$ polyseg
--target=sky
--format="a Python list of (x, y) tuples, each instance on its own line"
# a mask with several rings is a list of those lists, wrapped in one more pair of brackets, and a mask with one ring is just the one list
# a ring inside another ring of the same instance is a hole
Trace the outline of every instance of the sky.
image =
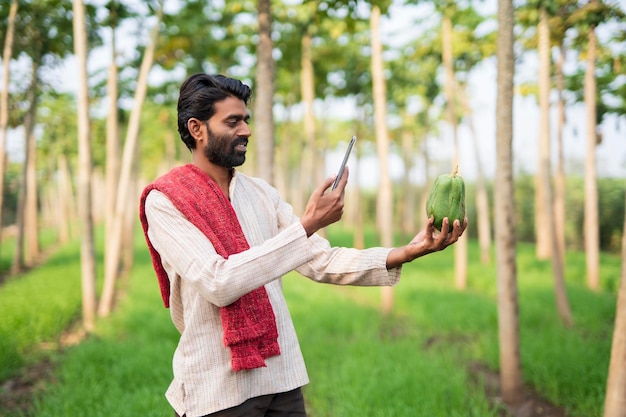
[[(495, 119), (496, 81), (495, 59), (482, 64), (473, 74), (470, 80), (470, 94), (474, 115), (473, 119), (479, 144), (480, 165), (488, 178), (495, 176)], [(520, 172), (534, 172), (537, 162), (538, 110), (535, 99), (516, 97), (514, 104), (514, 136), (513, 143), (515, 168)], [(613, 117), (602, 123), (603, 141), (596, 149), (598, 172), (599, 176), (606, 176), (626, 178), (626, 121)], [(586, 151), (586, 139), (585, 110), (583, 104), (568, 107), (567, 121), (564, 140), (564, 150), (566, 158), (570, 163), (566, 168), (567, 173), (580, 173)], [(415, 19), (429, 13), (424, 7), (393, 5), (388, 16), (381, 20), (381, 34), (389, 43), (404, 43), (408, 36), (414, 35)], [(440, 136), (429, 141), (429, 150), (435, 161), (431, 176), (450, 171), (453, 145), (450, 131), (444, 126)], [(458, 133), (460, 152), (460, 174), (470, 180), (476, 178), (477, 164), (471, 136), (466, 125), (460, 125)], [(378, 166), (375, 156), (369, 156), (362, 161), (360, 176), (365, 186), (376, 186), (378, 179)], [(535, 79), (538, 71), (536, 59), (531, 56), (516, 67), (516, 82)], [(75, 73), (75, 61), (70, 59), (51, 76), (64, 82), (68, 91), (75, 91), (75, 86), (71, 81), (77, 78), (67, 74)], [(341, 144), (337, 149), (328, 152), (327, 163), (328, 175), (333, 175), (343, 156), (345, 144)], [(108, 54), (99, 53), (90, 55), (90, 69), (106, 67)], [(395, 156), (390, 163), (392, 177), (398, 181), (405, 174), (399, 157)], [(19, 133), (13, 131), (8, 144), (11, 155), (22, 153)], [(423, 179), (423, 169), (421, 159), (416, 155), (416, 169), (410, 173), (412, 180), (419, 184)], [(351, 117), (354, 111), (342, 100), (331, 113)], [(483, 13), (496, 13), (495, 0), (479, 1)], [(359, 138), (361, 143), (365, 140), (375, 141), (373, 129), (370, 138)], [(554, 132), (556, 124), (553, 114), (551, 126)], [(621, 0), (622, 7), (626, 11), (626, 0)], [(131, 45), (122, 41), (119, 45)]]

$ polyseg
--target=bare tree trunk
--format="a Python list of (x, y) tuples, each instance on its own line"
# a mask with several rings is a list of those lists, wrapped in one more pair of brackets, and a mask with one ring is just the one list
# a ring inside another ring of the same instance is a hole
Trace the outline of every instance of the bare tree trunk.
[(513, 33), (514, 21), (514, 9), (512, 0), (498, 0), (497, 80), (496, 130), (497, 140), (496, 145), (497, 159), (495, 185), (495, 234), (498, 289), (498, 318), (500, 357), (500, 378), (502, 399), (509, 404), (517, 404), (523, 400), (523, 382), (521, 368), (519, 333), (519, 315), (517, 283), (515, 214), (512, 159), (513, 119), (514, 37)]
[[(355, 160), (354, 167), (351, 173), (351, 180), (354, 185), (352, 193), (353, 197), (352, 202), (354, 213), (354, 221), (353, 246), (358, 249), (361, 249), (365, 247), (364, 217), (361, 191), (360, 184), (360, 163), (362, 156), (361, 147), (357, 147), (353, 151), (355, 155)], [(364, 109), (362, 107), (357, 110), (355, 128), (354, 130), (358, 138), (361, 137), (361, 122), (366, 118)]]
[(587, 284), (590, 289), (599, 290), (599, 217), (596, 163), (596, 147), (597, 143), (596, 122), (596, 82), (595, 73), (596, 45), (597, 41), (595, 31), (593, 27), (589, 30), (588, 41), (587, 65), (584, 82), (584, 97), (587, 115), (587, 150), (585, 160), (585, 201), (584, 224), (584, 237), (586, 258)]
[(621, 279), (617, 302), (615, 324), (613, 335), (610, 363), (608, 375), (606, 393), (605, 398), (604, 417), (626, 417), (626, 367), (623, 365), (626, 364), (626, 215), (625, 213), (622, 241), (622, 262)]
[(365, 248), (364, 219), (361, 198), (360, 186), (359, 185), (360, 177), (359, 172), (360, 152), (357, 147), (355, 154), (354, 165), (352, 172), (351, 170), (350, 178), (353, 185), (349, 190), (351, 199), (350, 206), (352, 210), (354, 222), (353, 223), (353, 247), (359, 249)]
[[(388, 166), (389, 143), (386, 119), (386, 107), (387, 103), (386, 94), (386, 88), (383, 70), (382, 45), (380, 37), (380, 22), (381, 12), (379, 6), (372, 6), (370, 21), (372, 55), (371, 59), (376, 140), (378, 158), (380, 166), (380, 182), (377, 203), (377, 223), (379, 227), (382, 246), (393, 247), (393, 221), (392, 217), (393, 195), (393, 189)], [(392, 287), (382, 287), (382, 311), (385, 315), (391, 312), (394, 304)]]
[(14, 33), (15, 29), (15, 20), (18, 8), (18, 0), (12, 0), (10, 6), (7, 27), (3, 52), (2, 85), (0, 89), (0, 242), (2, 242), (2, 227), (3, 207), (4, 179), (6, 168), (6, 148), (9, 114), (9, 96), (8, 92), (10, 75), (9, 73), (12, 54)]
[[(176, 136), (173, 131), (168, 127), (164, 133), (165, 139), (165, 155), (160, 167), (159, 172), (159, 176), (167, 172), (176, 165)], [(169, 112), (164, 109), (159, 114), (159, 119), (161, 123), (165, 126), (171, 126), (171, 117)]]
[(485, 183), (485, 181), (479, 149), (479, 144), (473, 119), (473, 111), (467, 99), (467, 93), (463, 91), (464, 112), (467, 117), (469, 127), (474, 147), (476, 164), (477, 169), (476, 174), (476, 201), (477, 223), (477, 228), (480, 251), (481, 263), (486, 264), (490, 263), (491, 259), (491, 237), (490, 214), (490, 208), (487, 189)]
[(25, 234), (27, 190), (29, 184), (27, 179), (28, 167), (28, 162), (32, 157), (31, 152), (33, 151), (31, 146), (29, 146), (29, 140), (33, 136), (36, 121), (38, 74), (39, 64), (38, 60), (34, 59), (31, 71), (31, 80), (27, 95), (27, 100), (29, 104), (29, 109), (25, 117), (24, 126), (25, 155), (20, 182), (20, 187), (18, 199), (17, 216), (16, 222), (17, 226), (16, 246), (11, 271), (13, 275), (20, 273), (24, 267), (24, 248)]
[[(300, 188), (298, 187), (291, 187), (292, 176), (290, 174), (290, 164), (292, 147), (290, 140), (279, 140), (276, 145), (276, 157), (275, 161), (276, 165), (275, 176), (274, 174), (275, 181), (274, 186), (282, 196), (290, 196), (291, 188)], [(293, 138), (294, 124), (292, 118), (292, 111), (293, 105), (290, 103), (285, 103), (286, 113), (286, 118), (283, 122), (283, 138)], [(300, 207), (296, 208), (295, 200), (291, 202), (295, 215), (301, 215)], [(297, 147), (292, 149), (297, 150)]]
[[(110, 235), (114, 222), (117, 193), (117, 187), (119, 180), (120, 159), (121, 147), (119, 130), (118, 107), (118, 68), (116, 62), (116, 32), (114, 26), (111, 31), (111, 63), (109, 67), (109, 72), (107, 80), (107, 94), (109, 101), (106, 130), (106, 162), (105, 171), (106, 180), (105, 224), (105, 243), (110, 239)], [(111, 256), (111, 252), (105, 250), (105, 265), (111, 265), (111, 260), (107, 259)]]
[(304, 108), (304, 142), (300, 181), (300, 191), (298, 205), (304, 207), (306, 200), (312, 190), (312, 180), (317, 178), (315, 159), (316, 132), (315, 129), (314, 100), (314, 70), (312, 60), (312, 37), (307, 27), (303, 35), (301, 43), (302, 47), (301, 64), (301, 91)]
[(546, 178), (550, 179), (550, 138), (549, 119), (550, 105), (549, 101), (550, 83), (550, 41), (547, 10), (541, 6), (538, 26), (539, 80), (539, 100), (540, 116), (538, 137), (540, 142), (538, 147), (539, 161), (535, 181), (535, 219), (536, 253), (537, 259), (550, 259), (552, 254), (551, 247), (551, 235), (550, 228), (553, 224), (548, 212), (553, 210), (549, 188), (550, 182), (545, 182)]
[(89, 332), (93, 330), (95, 326), (96, 298), (96, 270), (94, 229), (92, 211), (92, 163), (91, 138), (89, 114), (89, 101), (87, 67), (87, 46), (85, 16), (85, 8), (82, 0), (73, 0), (74, 47), (78, 65), (78, 130), (79, 164), (79, 213), (82, 231), (81, 236), (81, 256), (83, 307), (83, 327)]
[(401, 224), (401, 230), (410, 231), (414, 231), (415, 227), (416, 195), (414, 187), (410, 179), (410, 173), (413, 167), (414, 145), (414, 138), (412, 132), (407, 129), (403, 129), (402, 134), (402, 157), (404, 165), (405, 174), (403, 178), (403, 188), (404, 192), (403, 199), (403, 209), (400, 214)]
[(27, 138), (26, 146), (28, 147), (28, 153), (29, 157), (25, 160), (26, 190), (24, 211), (25, 210), (24, 226), (25, 238), (25, 246), (24, 261), (26, 266), (30, 267), (34, 265), (39, 255), (40, 250), (39, 239), (38, 204), (37, 173), (36, 167), (37, 163), (36, 139), (33, 129)]
[(424, 140), (421, 144), (421, 152), (423, 157), (424, 165), (424, 186), (420, 198), (419, 208), (421, 214), (419, 218), (418, 226), (420, 230), (426, 227), (427, 222), (428, 218), (426, 214), (426, 209), (428, 197), (430, 192), (430, 188), (432, 183), (430, 171), (431, 162), (430, 161), (430, 156), (428, 151), (427, 140)]
[[(451, 18), (444, 13), (442, 24), (442, 52), (443, 64), (446, 76), (445, 79), (444, 91), (446, 98), (446, 108), (447, 120), (451, 130), (454, 147), (454, 157), (452, 163), (452, 167), (458, 166), (459, 162), (459, 148), (457, 130), (458, 126), (456, 112), (455, 75), (453, 59), (452, 42), (453, 31)], [(465, 289), (467, 285), (467, 256), (468, 246), (466, 234), (464, 234), (457, 242), (454, 246), (455, 264), (455, 286), (459, 289)]]
[(549, 109), (550, 111), (549, 95), (551, 87), (550, 76), (550, 32), (546, 7), (540, 7), (539, 34), (540, 67), (539, 82), (540, 126), (539, 167), (538, 171), (540, 174), (538, 183), (541, 189), (540, 195), (542, 199), (536, 211), (536, 215), (542, 214), (543, 221), (541, 233), (546, 233), (549, 251), (536, 255), (550, 255), (555, 285), (555, 295), (558, 314), (562, 322), (567, 326), (571, 326), (573, 321), (565, 286), (563, 261), (558, 246), (558, 242), (554, 220), (554, 213), (551, 178), (550, 140)]
[(57, 172), (58, 174), (56, 198), (58, 202), (57, 207), (58, 211), (57, 218), (59, 234), (59, 242), (63, 244), (68, 242), (71, 236), (70, 231), (71, 230), (70, 221), (71, 217), (68, 209), (68, 205), (73, 204), (73, 198), (68, 200), (68, 196), (72, 196), (71, 189), (71, 185), (66, 155), (60, 154), (57, 158)]
[(565, 184), (564, 154), (563, 149), (563, 131), (566, 120), (565, 111), (565, 102), (563, 97), (564, 85), (564, 80), (563, 67), (565, 60), (565, 47), (561, 44), (559, 58), (556, 67), (556, 83), (558, 92), (557, 141), (557, 164), (555, 184), (555, 200), (554, 204), (555, 216), (555, 225), (558, 242), (558, 249), (562, 260), (565, 262), (565, 193), (566, 189)]
[(272, 20), (270, 0), (258, 0), (258, 11), (259, 37), (257, 47), (257, 67), (255, 109), (255, 132), (257, 151), (256, 171), (258, 176), (273, 185), (274, 143), (274, 121), (273, 117), (274, 79), (274, 60), (272, 55), (273, 43), (271, 36)]
[(113, 224), (111, 229), (110, 238), (106, 243), (106, 251), (111, 253), (106, 259), (105, 274), (102, 296), (98, 308), (98, 315), (102, 317), (108, 316), (112, 309), (115, 295), (115, 283), (119, 275), (119, 271), (123, 246), (124, 228), (126, 224), (125, 212), (127, 208), (126, 199), (132, 195), (134, 183), (132, 176), (134, 162), (140, 127), (141, 111), (147, 92), (147, 78), (153, 63), (154, 52), (156, 45), (159, 27), (162, 17), (162, 4), (160, 1), (157, 13), (157, 20), (151, 34), (150, 41), (145, 50), (138, 77), (134, 100), (134, 105), (131, 111), (128, 128), (123, 150), (122, 161), (116, 200), (116, 209)]
[(126, 201), (126, 206), (122, 240), (123, 254), (121, 260), (123, 275), (126, 276), (132, 269), (134, 262), (134, 234), (137, 217), (137, 202), (140, 198), (139, 179), (138, 181), (139, 172), (140, 148), (136, 145), (131, 175), (130, 196)]

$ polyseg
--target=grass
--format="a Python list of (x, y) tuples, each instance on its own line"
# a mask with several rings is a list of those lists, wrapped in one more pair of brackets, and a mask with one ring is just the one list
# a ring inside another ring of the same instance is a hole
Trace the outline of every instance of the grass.
[[(79, 251), (78, 243), (73, 243), (62, 248), (46, 261), (45, 267), (34, 269), (20, 276), (9, 279), (0, 287), (0, 357), (0, 380), (7, 378), (19, 370), (21, 366), (41, 357), (36, 347), (45, 342), (54, 341), (77, 317), (80, 311), (81, 300), (80, 277), (80, 261), (76, 255)], [(3, 264), (12, 254), (11, 241), (2, 248), (10, 247), (2, 252)], [(48, 247), (52, 244), (50, 239), (44, 239), (44, 244)]]
[[(468, 290), (460, 291), (453, 288), (452, 249), (426, 257), (404, 267), (402, 280), (395, 290), (395, 310), (388, 318), (379, 315), (380, 288), (338, 287), (313, 283), (293, 273), (285, 277), (284, 288), (312, 382), (304, 390), (311, 417), (342, 416), (482, 416), (495, 416), (479, 383), (475, 383), (468, 370), (469, 363), (480, 362), (496, 370), (498, 365), (496, 286), (494, 265), (480, 265), (476, 242), (470, 242)], [(172, 412), (163, 396), (171, 378), (171, 359), (178, 337), (162, 304), (147, 252), (138, 238), (134, 270), (126, 283), (127, 291), (116, 311), (108, 318), (99, 322), (96, 332), (85, 341), (54, 356), (55, 373), (47, 388), (34, 403), (31, 415), (39, 417), (67, 415), (114, 416), (171, 416)], [(523, 372), (526, 382), (551, 401), (566, 408), (572, 417), (601, 417), (616, 302), (611, 283), (619, 277), (620, 259), (603, 255), (601, 271), (604, 290), (596, 293), (586, 290), (584, 282), (584, 255), (568, 254), (568, 293), (575, 323), (572, 329), (563, 328), (556, 314), (550, 264), (535, 260), (532, 245), (518, 245), (518, 278), (520, 302), (520, 331)], [(42, 268), (39, 273), (44, 276), (66, 276), (81, 263), (69, 247), (58, 254), (60, 260)], [(7, 316), (29, 314), (24, 293), (5, 297), (8, 286), (0, 287), (0, 307), (4, 323)], [(48, 317), (40, 327), (50, 329), (31, 343), (40, 343), (68, 323), (57, 323), (49, 318), (62, 315), (40, 310), (41, 301), (35, 301), (36, 310)], [(339, 229), (330, 229), (329, 236), (338, 245), (351, 245), (349, 234)], [(44, 291), (70, 295), (79, 290), (77, 281), (67, 278), (72, 284), (65, 288)], [(11, 309), (5, 309), (4, 301), (10, 298), (19, 299)], [(7, 327), (14, 330), (25, 323), (37, 320), (31, 318)], [(34, 271), (15, 281), (29, 280)]]

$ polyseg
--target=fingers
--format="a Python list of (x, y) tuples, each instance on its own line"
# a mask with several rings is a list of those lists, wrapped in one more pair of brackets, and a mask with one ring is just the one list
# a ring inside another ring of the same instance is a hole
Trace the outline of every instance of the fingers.
[(324, 180), (313, 192), (313, 194), (320, 196), (324, 194), (332, 185), (334, 181), (334, 177), (329, 177)]
[[(465, 217), (462, 225), (457, 218), (451, 225), (447, 217), (443, 219), (441, 229), (439, 233), (435, 234), (434, 241), (434, 245), (438, 250), (442, 250), (458, 241), (459, 238), (461, 237), (467, 226), (467, 217)], [(430, 227), (430, 218), (428, 224)]]
[[(348, 181), (349, 173), (349, 168), (346, 166), (344, 169), (342, 176), (339, 181), (335, 190), (330, 190), (331, 192), (335, 192), (343, 194)], [(337, 176), (331, 177), (325, 179), (321, 185), (314, 191), (314, 194), (322, 195), (331, 188)]]
[[(442, 227), (441, 235), (445, 235), (446, 239), (444, 248), (458, 241), (459, 238), (461, 237), (467, 226), (467, 217), (465, 217), (462, 225), (457, 218), (451, 226), (449, 223), (449, 219), (445, 218), (443, 222)], [(445, 226), (445, 232), (443, 231)]]
[(449, 245), (448, 239), (450, 238), (449, 228), (450, 229), (449, 221), (448, 217), (445, 217), (442, 222), (442, 226), (440, 232), (436, 237), (435, 244), (438, 248), (443, 249)]
[(342, 176), (340, 179), (335, 191), (340, 190), (338, 191), (343, 193), (343, 191), (347, 184), (349, 176), (349, 167), (345, 166)]

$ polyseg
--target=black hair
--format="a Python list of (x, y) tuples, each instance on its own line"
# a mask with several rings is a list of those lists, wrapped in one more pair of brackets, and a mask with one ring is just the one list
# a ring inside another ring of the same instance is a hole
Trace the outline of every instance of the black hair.
[(251, 95), (251, 88), (238, 80), (221, 75), (211, 75), (200, 73), (191, 76), (185, 80), (181, 86), (178, 102), (178, 130), (181, 138), (189, 150), (195, 149), (196, 144), (188, 129), (188, 120), (193, 117), (203, 121), (210, 119), (215, 113), (215, 103), (223, 100), (230, 96), (233, 96), (240, 99), (247, 105)]

